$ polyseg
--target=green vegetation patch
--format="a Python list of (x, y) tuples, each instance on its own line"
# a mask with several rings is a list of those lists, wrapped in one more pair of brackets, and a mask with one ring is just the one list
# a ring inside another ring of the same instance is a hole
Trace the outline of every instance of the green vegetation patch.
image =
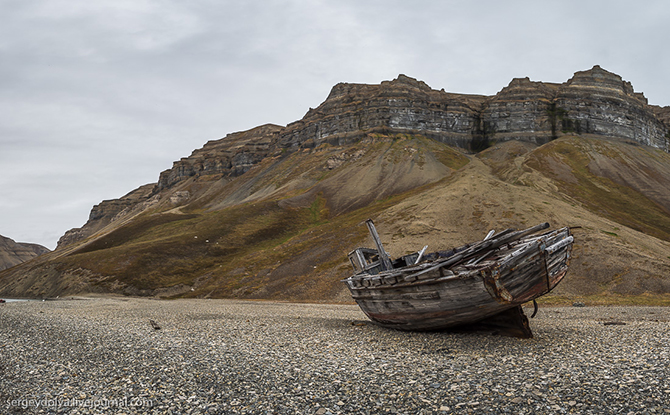
[(310, 217), (310, 222), (314, 225), (318, 225), (322, 223), (322, 221), (326, 220), (328, 216), (328, 209), (326, 205), (326, 201), (324, 198), (322, 193), (318, 193), (314, 201), (309, 207)]
[(618, 237), (618, 234), (614, 232), (606, 231), (601, 231), (604, 233), (611, 236)]

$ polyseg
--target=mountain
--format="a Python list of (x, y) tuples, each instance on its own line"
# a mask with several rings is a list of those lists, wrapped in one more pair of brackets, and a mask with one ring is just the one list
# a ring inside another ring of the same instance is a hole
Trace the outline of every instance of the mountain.
[(18, 243), (11, 239), (0, 235), (0, 271), (14, 266), (50, 251), (49, 249), (38, 244), (24, 243)]
[(324, 102), (301, 119), (284, 127), (270, 124), (210, 141), (160, 174), (157, 183), (143, 186), (120, 198), (95, 205), (85, 226), (69, 231), (60, 239), (57, 250), (0, 274), (0, 291), (3, 295), (48, 296), (88, 292), (117, 293), (136, 295), (256, 298), (311, 301), (350, 301), (342, 280), (351, 273), (346, 254), (357, 246), (370, 245), (363, 220), (372, 217), (392, 257), (422, 248), (442, 249), (481, 239), (489, 229), (520, 228), (547, 221), (556, 226), (575, 226), (576, 242), (570, 275), (555, 291), (556, 296), (645, 296), (670, 293), (670, 246), (670, 108), (653, 106), (623, 78), (596, 66), (561, 84), (533, 82), (526, 78), (515, 79), (495, 96), (466, 95), (434, 90), (422, 82), (403, 75), (377, 85), (336, 84)]

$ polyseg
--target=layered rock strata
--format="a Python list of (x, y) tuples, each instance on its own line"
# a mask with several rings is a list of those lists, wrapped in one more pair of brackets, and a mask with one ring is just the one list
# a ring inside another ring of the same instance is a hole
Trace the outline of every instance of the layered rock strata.
[(189, 156), (174, 163), (172, 168), (161, 173), (158, 181), (157, 190), (165, 189), (185, 179), (193, 176), (223, 174), (235, 177), (248, 171), (252, 166), (268, 156), (277, 149), (275, 143), (277, 134), (284, 129), (279, 125), (267, 124), (247, 131), (234, 133), (228, 135), (222, 139), (210, 141), (201, 148), (196, 150)]
[(669, 151), (668, 138), (668, 126), (658, 119), (642, 93), (635, 93), (630, 82), (623, 81), (621, 77), (596, 66), (590, 70), (578, 72), (566, 83), (561, 86), (556, 97), (552, 103), (555, 117), (560, 120), (563, 133), (586, 133), (629, 140)]
[(489, 141), (494, 139), (501, 141), (516, 140), (532, 142), (538, 144), (542, 144), (551, 140), (554, 135), (550, 113), (551, 105), (559, 89), (559, 85), (532, 81), (528, 78), (517, 78), (512, 80), (508, 86), (504, 88), (497, 94), (486, 101), (480, 115), (482, 126), (481, 134)]
[(513, 79), (509, 85), (492, 97), (448, 93), (432, 89), (424, 83), (403, 75), (392, 81), (385, 81), (378, 85), (338, 84), (334, 87), (325, 102), (315, 109), (311, 109), (302, 119), (289, 125), (279, 133), (278, 145), (288, 149), (314, 146), (324, 142), (342, 144), (353, 141), (366, 133), (417, 133), (448, 144), (476, 151), (494, 141), (519, 140), (542, 144), (565, 134), (591, 134), (628, 140), (670, 151), (668, 132), (668, 109), (649, 106), (643, 94), (634, 92), (630, 83), (596, 65), (590, 70), (578, 72), (564, 84), (533, 82), (526, 78)]
[(486, 96), (454, 94), (433, 90), (423, 82), (401, 75), (396, 80), (383, 82), (379, 85), (348, 84), (342, 83), (335, 85), (324, 103), (315, 109), (310, 109), (303, 119), (290, 124), (281, 132), (278, 144), (286, 148), (313, 146), (326, 142), (339, 145), (354, 141), (365, 134), (374, 133), (420, 133), (427, 137), (462, 147), (468, 147), (473, 133), (477, 128), (477, 116)]

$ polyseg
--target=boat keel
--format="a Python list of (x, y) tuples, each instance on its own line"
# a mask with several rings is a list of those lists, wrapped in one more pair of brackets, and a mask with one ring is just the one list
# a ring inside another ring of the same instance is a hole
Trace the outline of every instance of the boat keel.
[(522, 338), (534, 338), (530, 328), (528, 319), (525, 314), (521, 306), (519, 305), (475, 323), (457, 328), (467, 331), (490, 331), (496, 334), (504, 336)]

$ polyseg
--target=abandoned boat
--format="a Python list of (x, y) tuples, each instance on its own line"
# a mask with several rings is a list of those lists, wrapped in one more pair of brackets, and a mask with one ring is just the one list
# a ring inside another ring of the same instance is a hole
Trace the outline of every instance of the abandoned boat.
[(344, 281), (363, 312), (373, 321), (382, 326), (406, 330), (435, 330), (489, 322), (495, 326), (513, 330), (510, 334), (520, 337), (533, 337), (520, 304), (534, 300), (552, 290), (566, 275), (574, 239), (568, 227), (548, 232), (549, 224), (545, 223), (520, 231), (509, 229), (496, 234), (492, 231), (481, 241), (449, 250), (425, 254), (427, 247), (418, 252), (392, 260), (385, 251), (372, 221), (366, 222), (377, 249), (361, 248), (353, 250), (348, 256), (356, 272)]

